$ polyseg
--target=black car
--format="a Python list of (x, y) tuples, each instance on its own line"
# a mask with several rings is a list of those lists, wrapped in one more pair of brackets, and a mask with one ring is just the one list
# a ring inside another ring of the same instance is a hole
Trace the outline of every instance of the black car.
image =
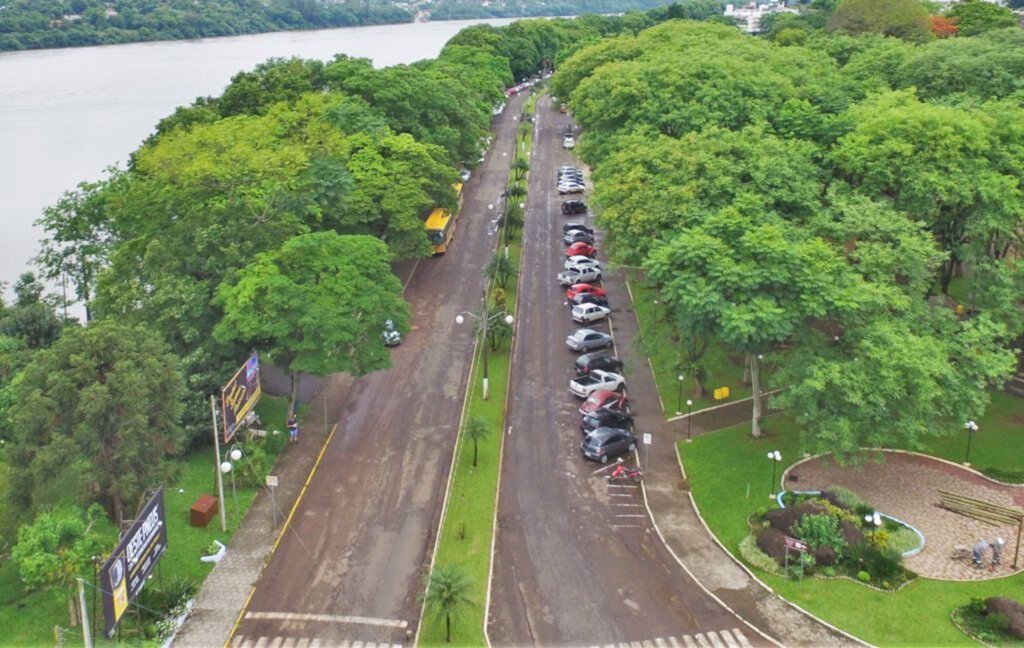
[(582, 417), (580, 427), (583, 434), (588, 435), (594, 430), (601, 427), (608, 427), (628, 430), (632, 430), (633, 426), (633, 417), (629, 413), (623, 412), (604, 410), (598, 410)]
[(580, 200), (568, 200), (561, 203), (561, 211), (563, 215), (573, 215), (586, 214), (588, 210), (586, 203)]
[(580, 230), (572, 230), (563, 237), (563, 240), (566, 245), (571, 245), (577, 242), (584, 242), (591, 245), (594, 243), (595, 239), (593, 234)]
[(589, 373), (591, 370), (598, 369), (615, 373), (620, 373), (624, 365), (623, 361), (618, 358), (603, 353), (593, 352), (580, 355), (574, 364), (574, 368), (577, 375), (583, 375)]
[(610, 307), (608, 299), (604, 297), (600, 297), (590, 293), (582, 293), (573, 297), (569, 304), (570, 310), (573, 306), (585, 304), (595, 304), (599, 306)]
[(603, 464), (615, 457), (635, 450), (637, 445), (637, 438), (630, 430), (608, 427), (599, 427), (583, 439), (580, 448), (585, 457)]
[(586, 232), (592, 234), (594, 233), (594, 229), (582, 223), (576, 222), (563, 223), (563, 233), (567, 233), (572, 230), (578, 230)]

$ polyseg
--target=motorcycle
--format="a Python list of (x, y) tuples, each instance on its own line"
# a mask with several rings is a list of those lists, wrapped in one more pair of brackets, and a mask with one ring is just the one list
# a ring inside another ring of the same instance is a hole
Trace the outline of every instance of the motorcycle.
[(608, 483), (638, 483), (642, 481), (642, 471), (638, 468), (630, 468), (620, 463), (607, 477)]

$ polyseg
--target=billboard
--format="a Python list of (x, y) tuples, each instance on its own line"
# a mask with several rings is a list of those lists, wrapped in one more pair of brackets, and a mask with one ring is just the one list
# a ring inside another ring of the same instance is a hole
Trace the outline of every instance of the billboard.
[(258, 353), (253, 353), (243, 367), (239, 369), (231, 380), (221, 391), (221, 396), (224, 442), (228, 443), (233, 437), (237, 427), (254, 407), (261, 396), (260, 371), (259, 366)]
[(136, 520), (125, 534), (102, 568), (100, 574), (100, 587), (103, 597), (106, 636), (112, 637), (118, 622), (130, 603), (141, 591), (149, 575), (166, 549), (167, 544), (166, 521), (162, 486), (145, 506)]

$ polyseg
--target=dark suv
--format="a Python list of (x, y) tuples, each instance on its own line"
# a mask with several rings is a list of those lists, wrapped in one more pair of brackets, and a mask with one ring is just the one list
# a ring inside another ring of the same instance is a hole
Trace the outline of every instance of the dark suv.
[(621, 429), (631, 430), (633, 426), (633, 417), (629, 413), (616, 411), (602, 410), (598, 410), (581, 417), (580, 430), (584, 435), (588, 435), (594, 430), (600, 427), (609, 427)]
[(561, 213), (564, 215), (573, 215), (586, 214), (588, 210), (586, 203), (581, 200), (567, 200), (562, 202), (561, 207)]
[(581, 441), (581, 451), (585, 457), (603, 464), (615, 457), (635, 450), (637, 445), (637, 438), (629, 430), (607, 427), (599, 427)]
[(617, 358), (598, 352), (586, 353), (578, 357), (574, 364), (574, 368), (577, 375), (584, 375), (595, 369), (599, 369), (616, 373), (620, 373), (624, 365), (623, 361)]

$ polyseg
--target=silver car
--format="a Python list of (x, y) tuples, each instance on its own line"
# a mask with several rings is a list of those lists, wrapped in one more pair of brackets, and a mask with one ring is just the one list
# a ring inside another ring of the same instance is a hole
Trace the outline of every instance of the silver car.
[(601, 348), (609, 348), (613, 346), (614, 341), (611, 335), (591, 329), (583, 328), (576, 331), (566, 338), (566, 345), (572, 350), (586, 352)]

